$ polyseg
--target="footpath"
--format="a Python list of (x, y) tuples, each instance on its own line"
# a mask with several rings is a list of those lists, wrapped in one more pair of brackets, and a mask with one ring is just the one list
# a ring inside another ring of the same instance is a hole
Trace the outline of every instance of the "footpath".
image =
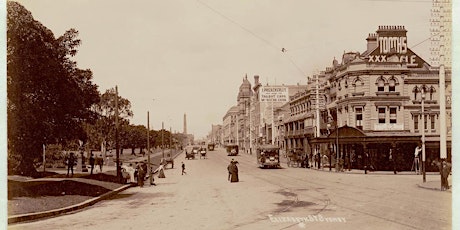
[[(30, 213), (14, 215), (8, 215), (8, 224), (30, 221), (55, 216), (74, 211), (85, 208), (105, 199), (113, 196), (135, 185), (133, 184), (121, 184), (97, 180), (75, 177), (38, 178), (34, 179), (14, 175), (12, 176), (8, 176), (8, 180), (24, 182), (32, 182), (67, 181), (73, 181), (102, 187), (108, 189), (110, 191), (93, 198), (84, 201), (78, 204), (72, 205), (67, 207), (50, 210), (39, 212)], [(99, 167), (95, 166), (94, 174), (112, 172), (116, 170), (116, 166), (108, 164), (103, 166), (102, 171), (99, 171)], [(55, 172), (59, 174), (66, 175), (67, 173), (67, 169), (48, 169), (48, 171)], [(148, 156), (146, 155), (131, 160), (128, 162), (139, 162), (147, 160)], [(152, 158), (161, 156), (163, 154), (160, 150), (159, 152), (151, 153), (150, 156)], [(184, 151), (178, 151), (171, 157), (175, 158), (180, 155)], [(74, 169), (74, 175), (79, 170)]]

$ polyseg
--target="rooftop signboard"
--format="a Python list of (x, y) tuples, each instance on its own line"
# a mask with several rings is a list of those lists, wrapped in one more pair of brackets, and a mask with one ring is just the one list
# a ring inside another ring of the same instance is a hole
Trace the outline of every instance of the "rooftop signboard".
[(284, 86), (262, 86), (260, 92), (260, 102), (288, 102), (289, 100), (289, 94), (288, 87)]

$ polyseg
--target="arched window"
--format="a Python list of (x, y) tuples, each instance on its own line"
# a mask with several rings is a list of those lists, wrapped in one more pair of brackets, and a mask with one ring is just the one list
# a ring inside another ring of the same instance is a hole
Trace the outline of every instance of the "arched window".
[(414, 100), (417, 100), (418, 98), (419, 93), (420, 95), (421, 89), (416, 86), (415, 86), (413, 90), (412, 91), (414, 94)]
[(355, 93), (360, 93), (362, 92), (362, 88), (363, 82), (358, 76), (354, 81), (353, 84)]
[(392, 76), (389, 80), (389, 92), (395, 92), (396, 90), (396, 86), (398, 83), (395, 77)]
[(379, 92), (383, 92), (384, 90), (385, 84), (385, 80), (383, 76), (382, 76), (378, 78), (376, 83), (378, 91)]
[(431, 86), (429, 89), (429, 96), (430, 100), (433, 100), (434, 94), (436, 92), (436, 88), (435, 90), (434, 86)]

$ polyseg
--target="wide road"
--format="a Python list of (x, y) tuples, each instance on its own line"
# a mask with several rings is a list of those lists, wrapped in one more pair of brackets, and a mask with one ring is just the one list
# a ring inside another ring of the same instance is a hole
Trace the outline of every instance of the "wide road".
[[(34, 222), (10, 225), (8, 229), (102, 229), (304, 229), (451, 229), (451, 193), (419, 188), (416, 184), (421, 182), (421, 176), (405, 174), (373, 173), (365, 175), (361, 173), (339, 173), (298, 168), (266, 169), (258, 169), (254, 156), (244, 154), (232, 158), (239, 161), (240, 183), (231, 183), (227, 181), (227, 166), (231, 158), (227, 156), (223, 149), (208, 152), (208, 159), (185, 160), (182, 153), (175, 161), (175, 168), (166, 170), (166, 178), (154, 178), (158, 186), (133, 187), (108, 200), (102, 201), (90, 207), (73, 213)], [(187, 175), (181, 176), (180, 161), (185, 162)], [(434, 180), (436, 175), (427, 175), (427, 181)]]

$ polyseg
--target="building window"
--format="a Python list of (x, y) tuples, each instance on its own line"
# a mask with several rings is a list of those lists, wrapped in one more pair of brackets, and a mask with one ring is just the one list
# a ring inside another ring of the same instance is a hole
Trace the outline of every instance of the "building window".
[(395, 92), (395, 88), (396, 82), (394, 78), (393, 78), (389, 80), (389, 92)]
[(386, 123), (386, 108), (382, 107), (380, 108), (378, 108), (378, 119), (379, 123)]
[(416, 86), (415, 86), (412, 92), (414, 93), (414, 100), (417, 100), (418, 94), (420, 93), (420, 89)]
[(431, 102), (433, 100), (434, 94), (436, 91), (434, 87), (432, 85), (429, 90), (429, 95)]
[(383, 92), (384, 91), (384, 87), (385, 83), (383, 79), (381, 77), (378, 81), (378, 90), (379, 92)]
[(430, 115), (431, 129), (431, 130), (435, 130), (435, 115)]
[(427, 125), (428, 121), (427, 117), (428, 119), (428, 115), (424, 115), (424, 129), (427, 130)]
[(397, 108), (393, 107), (394, 108), (390, 108), (390, 123), (392, 124), (396, 124), (397, 122)]
[(414, 115), (414, 130), (418, 130), (419, 128), (419, 116), (418, 115)]
[(362, 107), (357, 107), (355, 108), (356, 120), (356, 128), (360, 129), (361, 131), (363, 128), (362, 124), (363, 118), (363, 113), (362, 115), (363, 109)]

